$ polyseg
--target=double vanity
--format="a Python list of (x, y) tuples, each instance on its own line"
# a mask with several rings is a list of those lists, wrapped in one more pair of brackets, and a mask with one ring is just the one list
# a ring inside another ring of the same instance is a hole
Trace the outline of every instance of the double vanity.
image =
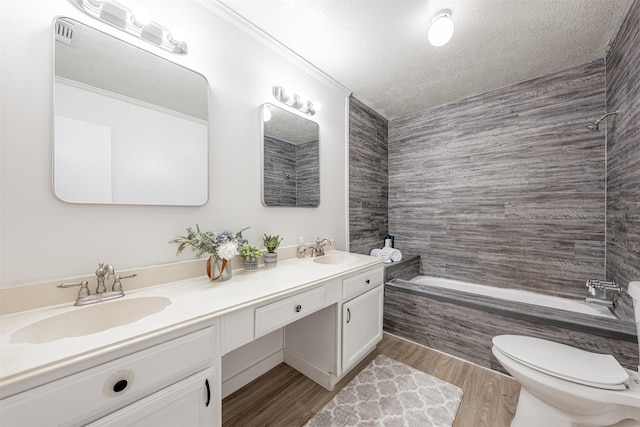
[(225, 282), (212, 282), (205, 276), (128, 291), (123, 298), (77, 308), (70, 303), (1, 316), (0, 416), (3, 426), (77, 425), (107, 426), (119, 424), (147, 426), (168, 425), (221, 426), (221, 398), (262, 374), (269, 367), (283, 361), (329, 390), (374, 348), (382, 337), (383, 267), (381, 259), (331, 250), (323, 257), (281, 260), (275, 268), (261, 268), (256, 272), (235, 271), (232, 280)]

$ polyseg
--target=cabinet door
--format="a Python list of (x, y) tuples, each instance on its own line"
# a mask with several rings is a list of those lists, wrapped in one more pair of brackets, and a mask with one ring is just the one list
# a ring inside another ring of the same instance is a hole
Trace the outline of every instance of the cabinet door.
[(183, 380), (88, 425), (92, 427), (121, 426), (149, 427), (168, 426), (214, 426), (215, 412), (219, 408), (214, 397), (214, 368), (210, 368)]
[(383, 286), (380, 286), (343, 304), (342, 309), (342, 373), (346, 372), (350, 369), (372, 350), (375, 346), (382, 338), (383, 312)]

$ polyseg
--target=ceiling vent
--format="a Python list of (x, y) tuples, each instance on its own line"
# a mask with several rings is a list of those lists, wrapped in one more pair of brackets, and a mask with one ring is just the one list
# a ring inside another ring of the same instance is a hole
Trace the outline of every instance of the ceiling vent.
[(70, 45), (72, 41), (73, 33), (73, 28), (74, 28), (73, 24), (58, 19), (56, 22), (56, 26), (55, 30), (56, 30), (55, 36), (56, 40)]

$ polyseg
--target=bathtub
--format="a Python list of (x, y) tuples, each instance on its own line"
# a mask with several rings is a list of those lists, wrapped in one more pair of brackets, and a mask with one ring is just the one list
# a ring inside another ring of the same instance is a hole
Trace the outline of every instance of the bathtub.
[(428, 286), (453, 290), (505, 300), (529, 304), (544, 307), (612, 319), (616, 318), (607, 307), (588, 304), (582, 300), (564, 298), (515, 289), (501, 288), (436, 277), (420, 275), (410, 280), (411, 283)]
[(581, 301), (537, 294), (532, 292), (467, 283), (462, 281), (426, 276), (417, 276), (410, 280), (394, 278), (385, 283), (384, 309), (384, 332), (408, 339), (431, 348), (494, 370), (505, 372), (491, 352), (491, 340), (495, 335), (512, 334), (532, 336), (559, 342), (589, 351), (613, 355), (622, 366), (636, 370), (638, 365), (637, 331), (634, 322), (620, 321), (605, 307), (587, 304)]

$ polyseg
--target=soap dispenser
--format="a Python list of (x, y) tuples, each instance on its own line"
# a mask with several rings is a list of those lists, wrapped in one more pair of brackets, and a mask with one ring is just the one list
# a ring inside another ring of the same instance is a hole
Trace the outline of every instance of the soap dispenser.
[(299, 237), (298, 240), (298, 245), (296, 254), (298, 258), (304, 258), (306, 253), (306, 247), (304, 244), (304, 239), (303, 237)]

